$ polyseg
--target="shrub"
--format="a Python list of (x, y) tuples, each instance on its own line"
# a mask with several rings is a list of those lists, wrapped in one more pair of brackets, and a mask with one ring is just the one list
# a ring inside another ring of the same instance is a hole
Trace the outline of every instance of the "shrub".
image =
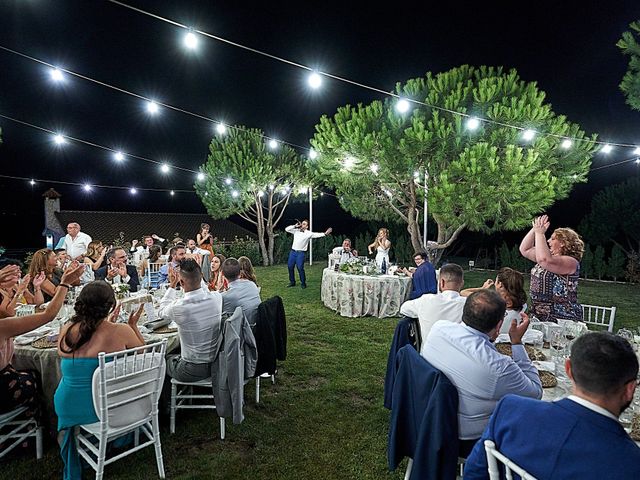
[(223, 255), (228, 258), (231, 257), (237, 258), (241, 256), (245, 256), (249, 258), (254, 265), (261, 265), (261, 259), (258, 242), (248, 237), (242, 238), (235, 237), (234, 241), (230, 243), (218, 245), (215, 252)]
[(606, 268), (605, 253), (604, 248), (600, 245), (598, 245), (594, 253), (593, 260), (593, 265), (594, 273), (600, 281), (606, 272)]
[(623, 276), (625, 270), (624, 268), (626, 259), (623, 251), (618, 245), (614, 245), (609, 259), (607, 263), (607, 269), (606, 267), (607, 276), (611, 277), (615, 281), (617, 281), (617, 278)]

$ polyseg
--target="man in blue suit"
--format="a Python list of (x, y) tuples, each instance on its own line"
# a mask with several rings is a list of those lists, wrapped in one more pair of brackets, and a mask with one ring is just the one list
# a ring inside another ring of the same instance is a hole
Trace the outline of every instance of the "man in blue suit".
[(499, 451), (539, 480), (640, 478), (640, 450), (619, 423), (618, 417), (632, 402), (637, 383), (638, 360), (628, 341), (606, 332), (588, 333), (577, 339), (571, 350), (571, 357), (566, 361), (565, 369), (573, 384), (573, 396), (554, 402), (545, 402), (509, 395), (499, 402), (482, 437), (476, 444), (464, 467), (464, 479), (488, 479), (487, 463), (483, 440), (491, 439)]

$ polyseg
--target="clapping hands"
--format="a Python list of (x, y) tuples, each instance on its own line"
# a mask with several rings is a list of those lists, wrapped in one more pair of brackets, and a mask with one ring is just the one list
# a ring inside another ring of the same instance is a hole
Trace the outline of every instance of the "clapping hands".
[(539, 217), (536, 217), (532, 223), (532, 226), (535, 233), (538, 234), (538, 233), (545, 234), (550, 225), (550, 223), (547, 215), (543, 215)]

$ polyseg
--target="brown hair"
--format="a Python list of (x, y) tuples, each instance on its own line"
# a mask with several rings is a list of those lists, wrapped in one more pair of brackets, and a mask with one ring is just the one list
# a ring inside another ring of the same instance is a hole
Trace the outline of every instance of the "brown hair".
[(251, 281), (257, 285), (257, 280), (254, 268), (251, 261), (247, 256), (241, 256), (237, 259), (240, 266), (240, 277)]
[(100, 254), (98, 250), (99, 246), (103, 243), (100, 241), (91, 241), (87, 247), (87, 250), (85, 256), (89, 258), (95, 262), (98, 258)]
[[(221, 261), (220, 262), (220, 266), (218, 270), (220, 272), (222, 272), (222, 266), (226, 259), (227, 258), (223, 255), (221, 254), (217, 254), (213, 256)], [(211, 270), (213, 273), (213, 262), (211, 262), (212, 270)]]
[(552, 233), (562, 244), (562, 255), (570, 256), (581, 262), (584, 251), (584, 243), (579, 234), (570, 228), (558, 228)]
[(520, 272), (508, 267), (504, 267), (499, 270), (496, 279), (503, 285), (507, 303), (511, 303), (511, 308), (515, 310), (521, 310), (527, 299), (526, 293), (524, 289), (524, 277)]
[(28, 272), (31, 277), (32, 282), (39, 273), (44, 271), (46, 276), (50, 280), (52, 277), (53, 271), (53, 267), (48, 267), (48, 259), (50, 255), (54, 253), (51, 249), (46, 248), (36, 251), (33, 255), (29, 266), (29, 270)]

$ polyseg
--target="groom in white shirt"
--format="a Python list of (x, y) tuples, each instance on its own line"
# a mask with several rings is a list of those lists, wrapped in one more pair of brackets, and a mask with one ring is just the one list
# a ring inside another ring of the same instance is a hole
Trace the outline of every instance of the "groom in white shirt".
[(307, 250), (311, 239), (324, 237), (332, 232), (331, 226), (323, 233), (312, 232), (308, 230), (309, 223), (307, 219), (303, 221), (286, 227), (285, 231), (294, 235), (292, 247), (288, 260), (289, 282), (289, 287), (296, 286), (295, 279), (294, 266), (297, 267), (300, 279), (301, 287), (306, 289), (306, 278), (304, 268), (304, 264)]

